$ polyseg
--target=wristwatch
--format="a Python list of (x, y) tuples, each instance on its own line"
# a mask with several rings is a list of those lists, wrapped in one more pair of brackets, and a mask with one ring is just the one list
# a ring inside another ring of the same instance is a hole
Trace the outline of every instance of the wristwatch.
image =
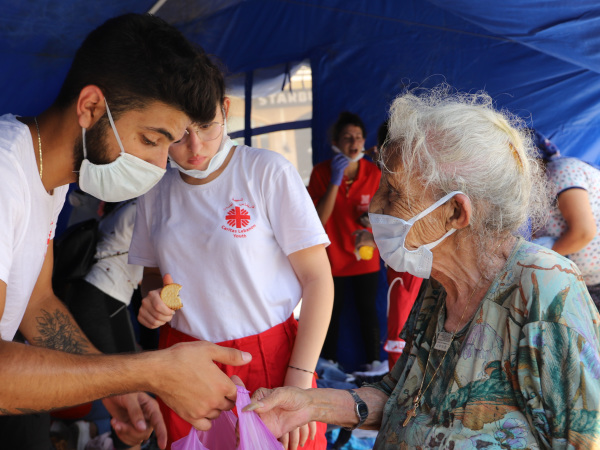
[(358, 395), (355, 391), (351, 389), (347, 389), (347, 390), (353, 398), (355, 402), (355, 412), (359, 420), (359, 421), (354, 427), (345, 428), (346, 430), (351, 431), (359, 427), (364, 423), (367, 418), (369, 414), (368, 406)]

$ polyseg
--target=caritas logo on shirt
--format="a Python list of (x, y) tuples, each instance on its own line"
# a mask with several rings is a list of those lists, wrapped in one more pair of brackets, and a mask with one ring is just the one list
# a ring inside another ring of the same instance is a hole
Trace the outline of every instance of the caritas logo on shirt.
[(254, 223), (253, 217), (255, 206), (245, 202), (243, 198), (237, 199), (233, 198), (230, 204), (224, 208), (225, 214), (224, 219), (225, 224), (221, 226), (221, 229), (233, 233), (234, 238), (246, 238), (248, 233), (256, 227)]
[(361, 213), (368, 212), (368, 209), (371, 198), (371, 194), (361, 194), (360, 200), (360, 204), (356, 207), (357, 211)]

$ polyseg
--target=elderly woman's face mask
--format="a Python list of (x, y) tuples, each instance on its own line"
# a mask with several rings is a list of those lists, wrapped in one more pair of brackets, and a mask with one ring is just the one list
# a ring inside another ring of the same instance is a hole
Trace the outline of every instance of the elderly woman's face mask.
[(412, 251), (405, 248), (405, 241), (408, 234), (415, 222), (424, 217), (456, 195), (463, 192), (455, 191), (448, 194), (423, 211), (407, 221), (391, 215), (370, 213), (369, 215), (374, 237), (382, 258), (392, 269), (398, 272), (407, 272), (417, 277), (424, 278), (429, 278), (431, 273), (433, 258), (431, 249), (457, 230), (453, 228), (445, 233), (441, 238), (432, 243), (423, 245)]

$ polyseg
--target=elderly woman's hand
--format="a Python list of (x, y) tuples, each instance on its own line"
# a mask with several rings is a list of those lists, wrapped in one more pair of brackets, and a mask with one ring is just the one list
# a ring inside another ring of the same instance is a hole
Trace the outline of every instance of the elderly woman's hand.
[[(260, 388), (253, 394), (251, 403), (243, 409), (246, 411), (256, 411), (275, 437), (279, 438), (289, 432), (305, 425), (312, 421), (311, 414), (311, 398), (307, 391), (296, 387), (281, 387), (283, 388), (272, 389)], [(314, 439), (314, 427), (311, 431), (311, 436), (304, 437), (304, 442), (299, 442), (302, 446), (307, 438)]]

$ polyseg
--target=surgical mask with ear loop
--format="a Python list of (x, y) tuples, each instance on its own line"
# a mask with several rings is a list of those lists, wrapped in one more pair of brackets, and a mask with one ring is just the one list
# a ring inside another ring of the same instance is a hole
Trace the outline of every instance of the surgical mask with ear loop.
[(79, 186), (85, 192), (101, 200), (109, 202), (119, 202), (143, 195), (159, 182), (166, 170), (135, 156), (125, 152), (105, 98), (106, 109), (110, 124), (121, 151), (120, 155), (113, 161), (107, 164), (93, 164), (87, 158), (87, 153), (85, 135), (86, 129), (82, 127), (83, 153), (83, 159), (79, 173)]
[(220, 146), (215, 155), (210, 159), (209, 164), (206, 170), (190, 169), (185, 169), (176, 163), (173, 158), (169, 157), (170, 164), (172, 168), (177, 168), (180, 172), (197, 179), (204, 179), (221, 167), (228, 155), (230, 150), (234, 145), (233, 141), (228, 136), (226, 131), (227, 127), (227, 121), (224, 109), (222, 109), (223, 119), (224, 117), (223, 133)]
[(457, 191), (453, 191), (445, 196), (423, 211), (407, 221), (390, 215), (369, 213), (369, 219), (371, 224), (375, 242), (385, 263), (394, 270), (398, 272), (407, 272), (417, 277), (424, 278), (430, 278), (434, 254), (430, 251), (447, 237), (456, 231), (453, 227), (439, 239), (432, 243), (423, 245), (414, 250), (408, 250), (405, 246), (405, 241), (408, 234), (415, 222), (424, 217), (456, 195), (464, 193)]
[(364, 152), (365, 150), (364, 146), (361, 148), (359, 153), (356, 157), (352, 158), (343, 153), (342, 152), (337, 146), (333, 145), (332, 144), (332, 149), (334, 153), (341, 154), (347, 159), (351, 162), (356, 162), (363, 158), (365, 154)]

